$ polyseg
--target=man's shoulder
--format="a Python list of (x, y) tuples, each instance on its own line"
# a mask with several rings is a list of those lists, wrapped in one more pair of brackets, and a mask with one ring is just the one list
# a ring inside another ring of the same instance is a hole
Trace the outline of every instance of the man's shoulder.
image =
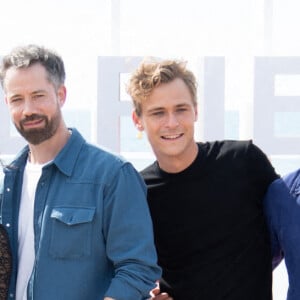
[(238, 157), (240, 155), (244, 155), (249, 152), (249, 149), (253, 149), (258, 148), (253, 144), (252, 140), (215, 140), (217, 141), (212, 141), (204, 143), (198, 143), (201, 150), (205, 152), (209, 155), (207, 156), (212, 155), (219, 158), (221, 157), (228, 156)]
[(21, 149), (14, 157), (12, 157), (4, 162), (3, 164), (5, 173), (18, 170), (20, 167), (25, 166), (27, 160), (29, 149), (28, 145), (27, 145)]
[(153, 162), (153, 163), (147, 166), (143, 169), (140, 172), (140, 173), (144, 179), (150, 177), (152, 177), (156, 175), (158, 171), (158, 166), (156, 162)]
[(252, 140), (231, 140), (227, 139), (229, 140), (222, 140), (208, 141), (204, 143), (199, 142), (198, 144), (202, 147), (212, 148), (216, 148), (229, 150), (234, 149), (234, 150), (239, 149), (243, 149), (247, 148), (253, 144)]
[(76, 128), (72, 128), (72, 135), (73, 141), (67, 146), (72, 151), (74, 151), (74, 148), (77, 148), (78, 155), (86, 162), (90, 162), (94, 164), (101, 163), (101, 164), (106, 162), (109, 163), (123, 163), (127, 161), (118, 154), (114, 152), (102, 145), (100, 145), (86, 141)]
[(300, 178), (300, 168), (296, 170), (289, 173), (284, 176), (283, 175), (283, 180), (286, 182), (292, 182), (296, 180), (299, 180)]
[(111, 169), (112, 172), (113, 170), (114, 169), (118, 169), (125, 165), (129, 164), (129, 163), (125, 158), (118, 154), (113, 152), (106, 148), (98, 145), (89, 143), (85, 143), (84, 147), (81, 149), (80, 156), (86, 163), (93, 166), (94, 167), (101, 166), (102, 168), (107, 167)]
[(269, 192), (272, 196), (276, 195), (280, 195), (281, 198), (281, 192), (291, 194), (295, 196), (299, 196), (300, 194), (300, 169), (298, 169), (285, 175), (273, 181), (269, 188)]
[[(120, 155), (103, 146), (94, 143), (88, 142), (84, 139), (76, 132), (77, 135), (74, 140), (74, 143), (69, 145), (68, 149), (60, 158), (60, 162), (57, 163), (61, 165), (67, 164), (66, 168), (70, 168), (68, 164), (72, 164), (77, 167), (76, 170), (76, 176), (80, 174), (84, 175), (88, 173), (90, 177), (91, 176), (100, 173), (104, 176), (112, 177), (118, 173), (124, 166), (128, 166), (129, 169), (134, 167), (130, 166), (129, 168), (130, 163), (124, 158)], [(69, 163), (64, 162), (69, 159)]]
[(286, 185), (289, 189), (291, 193), (297, 196), (299, 196), (300, 194), (300, 169), (298, 169), (294, 171), (284, 176), (283, 175), (283, 180)]

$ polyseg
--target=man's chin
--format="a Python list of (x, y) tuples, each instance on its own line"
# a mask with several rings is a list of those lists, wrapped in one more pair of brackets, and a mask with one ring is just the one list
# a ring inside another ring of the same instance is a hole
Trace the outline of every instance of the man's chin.
[(32, 129), (25, 131), (25, 130), (21, 132), (20, 133), (27, 142), (31, 144), (36, 145), (40, 144), (49, 138), (47, 133), (44, 131), (33, 129)]

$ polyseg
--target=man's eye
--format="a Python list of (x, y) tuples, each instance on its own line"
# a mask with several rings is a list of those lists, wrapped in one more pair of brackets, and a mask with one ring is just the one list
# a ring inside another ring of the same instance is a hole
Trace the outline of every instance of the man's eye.
[(21, 101), (21, 98), (12, 98), (10, 102), (12, 103), (16, 102)]
[(33, 96), (33, 99), (37, 99), (43, 97), (43, 95), (41, 94), (37, 94)]
[(165, 113), (161, 111), (157, 111), (159, 112), (153, 112), (152, 115), (155, 116), (161, 116)]

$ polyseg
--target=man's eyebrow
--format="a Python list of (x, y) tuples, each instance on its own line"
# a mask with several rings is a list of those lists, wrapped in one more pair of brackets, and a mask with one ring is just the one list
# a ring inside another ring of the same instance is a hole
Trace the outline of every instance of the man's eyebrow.
[(174, 107), (178, 108), (183, 107), (188, 107), (191, 105), (186, 103), (180, 103), (182, 104), (178, 104)]
[(22, 95), (17, 93), (18, 94), (13, 94), (9, 95), (8, 93), (7, 98), (8, 100), (12, 100), (18, 98), (22, 98)]
[(8, 96), (10, 97), (8, 98), (20, 97), (22, 95), (20, 94), (13, 94)]
[(32, 94), (46, 93), (45, 92), (47, 91), (40, 89), (42, 90), (37, 90), (32, 92)]
[(147, 110), (147, 113), (151, 113), (164, 110), (164, 107), (153, 107), (155, 108), (151, 108)]

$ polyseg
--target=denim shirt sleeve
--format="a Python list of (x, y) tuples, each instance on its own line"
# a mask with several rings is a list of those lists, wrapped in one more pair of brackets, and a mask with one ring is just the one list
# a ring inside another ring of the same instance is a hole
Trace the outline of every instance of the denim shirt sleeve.
[(4, 181), (4, 176), (2, 168), (1, 167), (0, 174), (0, 224), (2, 224), (2, 205), (3, 197)]
[(4, 193), (4, 173), (3, 168), (0, 167), (0, 224), (2, 224), (2, 211), (3, 205), (2, 201), (3, 203)]
[(157, 261), (156, 253), (154, 245), (151, 219), (146, 200), (146, 188), (142, 179), (135, 169), (129, 163), (125, 163), (105, 191), (104, 206), (104, 235), (106, 239), (106, 249), (108, 258), (112, 261), (115, 267), (115, 275), (108, 290), (105, 295), (119, 300), (138, 299), (145, 299), (149, 298), (149, 291), (155, 287), (155, 281), (159, 279), (161, 275), (161, 269), (156, 265)]
[(280, 215), (280, 200), (284, 197), (288, 197), (289, 195), (288, 191), (282, 179), (277, 179), (270, 185), (264, 199), (264, 211), (268, 228), (270, 233), (271, 244), (272, 254), (272, 265), (274, 270), (277, 267), (284, 257), (284, 255), (280, 240), (279, 233), (280, 223), (279, 225)]

